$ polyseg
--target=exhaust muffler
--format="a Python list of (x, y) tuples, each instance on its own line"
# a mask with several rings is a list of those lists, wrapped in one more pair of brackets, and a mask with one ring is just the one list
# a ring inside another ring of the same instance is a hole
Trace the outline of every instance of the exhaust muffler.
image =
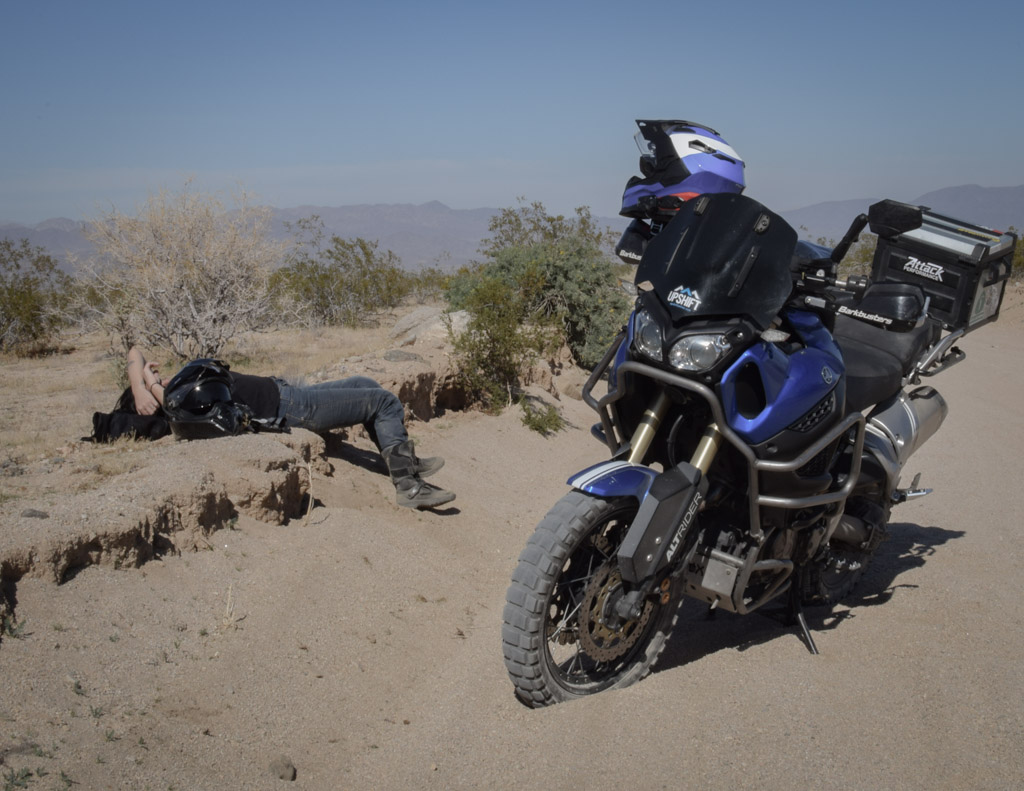
[(897, 462), (901, 468), (912, 454), (928, 440), (939, 429), (948, 413), (948, 406), (938, 391), (929, 386), (922, 386), (908, 393), (902, 392), (891, 401), (879, 406), (868, 418), (868, 430), (885, 437), (890, 441), (895, 452)]

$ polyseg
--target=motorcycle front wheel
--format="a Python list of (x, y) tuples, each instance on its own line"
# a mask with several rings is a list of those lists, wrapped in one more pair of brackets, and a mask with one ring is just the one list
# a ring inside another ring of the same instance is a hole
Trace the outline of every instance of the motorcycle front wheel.
[(601, 499), (575, 490), (562, 498), (543, 518), (521, 554), (507, 594), (502, 634), (505, 663), (518, 698), (528, 706), (539, 707), (633, 684), (648, 674), (662, 651), (676, 621), (680, 601), (672, 587), (663, 597), (645, 600), (640, 617), (624, 621), (615, 617), (614, 607), (623, 585), (615, 555), (637, 513), (638, 504), (633, 498)]

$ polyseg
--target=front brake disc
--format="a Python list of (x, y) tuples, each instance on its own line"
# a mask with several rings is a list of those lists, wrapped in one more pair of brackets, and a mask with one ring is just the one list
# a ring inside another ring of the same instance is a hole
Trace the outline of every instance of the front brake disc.
[(613, 605), (622, 589), (621, 575), (614, 561), (608, 561), (597, 569), (586, 586), (578, 617), (580, 642), (585, 653), (593, 659), (600, 662), (614, 661), (629, 652), (643, 633), (653, 610), (652, 602), (645, 602), (643, 611), (639, 619), (624, 621), (614, 615)]

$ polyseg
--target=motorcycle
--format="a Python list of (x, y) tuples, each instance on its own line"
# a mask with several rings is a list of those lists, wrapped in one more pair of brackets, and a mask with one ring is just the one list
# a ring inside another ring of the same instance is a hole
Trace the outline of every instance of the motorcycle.
[[(923, 208), (886, 200), (856, 218), (834, 251), (801, 240), (785, 219), (749, 197), (726, 193), (695, 196), (647, 240), (635, 273), (636, 303), (627, 324), (586, 382), (584, 399), (600, 416), (592, 432), (609, 448), (611, 458), (572, 475), (569, 490), (542, 519), (520, 556), (507, 593), (502, 634), (504, 659), (518, 699), (534, 708), (632, 684), (649, 674), (675, 627), (683, 598), (745, 616), (779, 603), (813, 654), (818, 652), (802, 608), (812, 605), (831, 606), (850, 593), (885, 536), (892, 507), (931, 492), (900, 480), (910, 456), (938, 431), (948, 411), (939, 391), (920, 382), (965, 359), (957, 344), (966, 333), (996, 318), (1017, 238), (932, 214)], [(838, 265), (866, 225), (879, 237), (873, 277), (839, 277)]]

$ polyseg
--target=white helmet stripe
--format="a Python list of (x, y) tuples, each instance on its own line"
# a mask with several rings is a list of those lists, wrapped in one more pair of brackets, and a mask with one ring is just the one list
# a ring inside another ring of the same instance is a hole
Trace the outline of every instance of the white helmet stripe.
[[(743, 161), (736, 151), (726, 143), (704, 135), (684, 132), (677, 132), (670, 135), (678, 156), (682, 159), (695, 153), (705, 152), (709, 149), (723, 154), (742, 163)], [(695, 141), (699, 145), (695, 147), (691, 146)]]

